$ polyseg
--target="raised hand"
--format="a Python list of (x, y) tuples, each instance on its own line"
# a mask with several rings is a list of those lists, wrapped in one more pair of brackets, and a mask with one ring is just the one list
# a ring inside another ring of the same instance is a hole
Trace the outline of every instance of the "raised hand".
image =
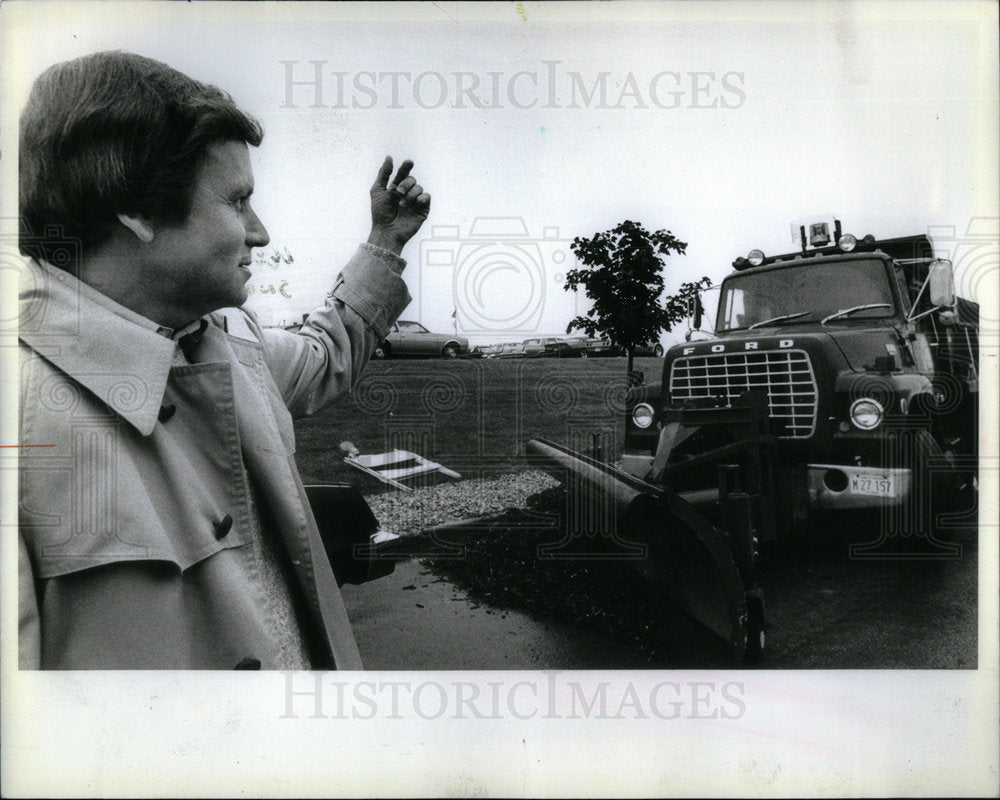
[(400, 166), (393, 181), (389, 183), (394, 161), (387, 155), (370, 190), (372, 218), (372, 230), (367, 242), (387, 249), (397, 254), (401, 252), (403, 246), (419, 229), (429, 214), (431, 198), (410, 174), (414, 162), (406, 159)]

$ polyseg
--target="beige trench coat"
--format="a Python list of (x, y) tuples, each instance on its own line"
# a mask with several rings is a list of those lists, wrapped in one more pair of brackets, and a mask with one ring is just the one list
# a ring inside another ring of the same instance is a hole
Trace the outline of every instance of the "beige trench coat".
[(410, 299), (396, 271), (362, 247), (343, 271), (325, 306), (312, 313), (299, 334), (262, 328), (241, 309), (214, 313), (189, 365), (171, 366), (176, 343), (93, 302), (92, 291), (49, 265), (30, 264), (21, 290), (20, 497), (20, 664), (22, 668), (110, 668), (229, 669), (250, 658), (266, 669), (283, 666), (263, 615), (267, 600), (244, 577), (254, 569), (249, 534), (249, 470), (270, 529), (278, 534), (294, 571), (291, 587), (303, 610), (304, 629), (314, 666), (360, 669), (361, 661), (335, 579), (328, 562), (294, 462), (293, 417), (311, 413), (351, 388), (376, 344)]

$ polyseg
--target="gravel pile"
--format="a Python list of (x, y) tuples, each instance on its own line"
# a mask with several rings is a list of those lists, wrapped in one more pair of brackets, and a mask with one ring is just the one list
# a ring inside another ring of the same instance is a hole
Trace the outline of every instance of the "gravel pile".
[(492, 478), (472, 479), (415, 489), (411, 492), (393, 491), (366, 498), (382, 528), (401, 536), (417, 535), (422, 529), (438, 524), (465, 519), (497, 515), (506, 509), (527, 507), (529, 497), (559, 484), (544, 472), (526, 471)]

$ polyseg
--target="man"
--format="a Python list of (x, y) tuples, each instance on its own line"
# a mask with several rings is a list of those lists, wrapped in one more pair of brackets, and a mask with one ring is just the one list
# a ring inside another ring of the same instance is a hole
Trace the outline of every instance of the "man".
[(252, 250), (268, 244), (268, 234), (251, 207), (253, 180), (247, 145), (260, 145), (262, 129), (224, 94), (161, 63), (135, 55), (108, 52), (56, 65), (37, 79), (22, 118), (20, 150), (21, 251), (29, 258), (21, 290), (20, 659), (21, 668), (320, 668), (357, 669), (362, 667), (344, 607), (295, 466), (292, 417), (311, 413), (352, 388), (372, 351), (410, 299), (399, 274), (405, 264), (398, 254), (427, 217), (430, 201), (404, 161), (391, 184), (392, 159), (386, 158), (371, 189), (373, 231), (339, 275), (324, 306), (313, 312), (297, 334), (263, 328), (243, 309)]

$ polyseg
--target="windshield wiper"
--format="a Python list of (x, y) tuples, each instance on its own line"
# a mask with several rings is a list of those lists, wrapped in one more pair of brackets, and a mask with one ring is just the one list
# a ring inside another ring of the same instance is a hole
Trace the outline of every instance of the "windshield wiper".
[(821, 324), (825, 324), (829, 321), (851, 314), (858, 311), (877, 308), (891, 308), (891, 304), (884, 303), (869, 304), (861, 305), (838, 311), (828, 316), (821, 320)]
[(791, 314), (782, 315), (771, 318), (751, 324), (747, 329), (752, 329), (766, 325), (784, 321), (798, 318), (806, 315), (812, 312), (808, 311), (804, 311)]

